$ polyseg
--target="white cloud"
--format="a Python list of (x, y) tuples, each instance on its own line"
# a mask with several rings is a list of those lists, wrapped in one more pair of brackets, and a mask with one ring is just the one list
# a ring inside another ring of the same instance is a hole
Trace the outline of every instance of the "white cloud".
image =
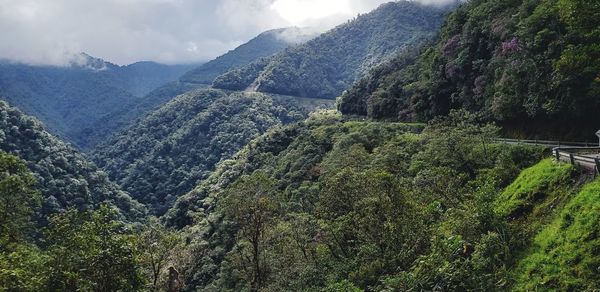
[(312, 19), (321, 19), (340, 14), (345, 15), (351, 15), (354, 13), (350, 8), (348, 0), (331, 0), (327, 1), (317, 0), (277, 0), (269, 7), (274, 10), (283, 18), (292, 24), (300, 26), (306, 24), (306, 21)]
[(101, 0), (0, 0), (0, 59), (7, 59), (36, 64), (66, 64), (73, 55), (83, 52), (120, 64), (125, 64), (141, 60), (150, 60), (168, 63), (176, 63), (208, 60), (225, 52), (246, 41), (265, 30), (293, 25), (302, 26), (313, 26), (323, 30), (331, 27), (359, 13), (365, 13), (388, 0)]

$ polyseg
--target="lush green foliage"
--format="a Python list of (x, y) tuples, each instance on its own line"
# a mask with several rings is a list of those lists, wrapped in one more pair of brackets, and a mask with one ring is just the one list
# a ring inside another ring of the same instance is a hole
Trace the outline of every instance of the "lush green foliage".
[[(0, 98), (7, 101), (39, 119), (55, 134), (62, 136), (82, 148), (89, 148), (116, 131), (124, 124), (136, 118), (139, 113), (122, 111), (121, 108), (135, 108), (141, 100), (147, 100), (153, 96), (141, 98), (163, 84), (174, 81), (191, 67), (186, 65), (163, 65), (150, 62), (142, 62), (120, 67), (102, 60), (83, 55), (82, 63), (65, 67), (43, 66), (34, 66), (10, 63), (0, 63)], [(112, 119), (116, 112), (119, 112), (118, 119)]]
[(600, 277), (598, 276), (600, 239), (598, 237), (600, 217), (600, 181), (596, 180), (583, 188), (580, 193), (573, 197), (568, 202), (554, 221), (543, 229), (535, 238), (528, 254), (519, 264), (516, 274), (517, 282), (515, 288), (521, 290), (551, 290), (574, 291), (594, 290), (600, 288)]
[[(168, 102), (104, 144), (93, 155), (121, 186), (163, 218), (126, 223), (144, 216), (144, 209), (78, 153), (43, 130), (37, 121), (0, 102), (0, 290), (19, 291), (178, 291), (174, 286), (190, 291), (414, 291), (597, 290), (600, 286), (599, 266), (600, 180), (589, 183), (589, 178), (575, 167), (555, 161), (544, 148), (497, 143), (498, 127), (486, 123), (497, 120), (509, 130), (561, 133), (556, 124), (567, 124), (574, 136), (595, 125), (598, 93), (600, 4), (590, 0), (472, 0), (451, 14), (438, 38), (422, 46), (438, 22), (440, 10), (402, 1), (387, 4), (302, 46), (293, 47), (271, 58), (255, 59), (277, 47), (271, 31), (187, 76), (202, 84), (230, 67), (250, 63), (217, 78), (214, 85), (250, 92), (227, 92), (179, 81), (169, 83), (124, 110), (111, 112), (99, 120), (119, 125), (178, 94), (194, 89)], [(251, 91), (274, 91), (297, 95), (331, 97), (383, 59), (389, 59), (344, 93), (337, 104), (344, 115), (331, 111), (308, 112), (332, 102), (256, 93)], [(78, 69), (102, 75), (113, 66), (97, 59)], [(397, 119), (428, 120), (428, 124), (392, 122)], [(134, 87), (146, 92), (145, 81), (137, 80)], [(348, 115), (369, 116), (372, 120), (359, 120)], [(87, 139), (95, 140), (106, 132), (96, 132)], [(153, 64), (137, 64), (145, 71)], [(526, 122), (527, 130), (514, 126)]]
[(49, 222), (44, 229), (34, 229), (33, 215), (37, 213), (41, 201), (39, 192), (34, 189), (35, 180), (23, 161), (12, 155), (0, 153), (0, 290), (7, 291), (133, 291), (150, 290), (157, 291), (167, 287), (168, 278), (165, 274), (167, 265), (175, 254), (180, 243), (180, 237), (172, 231), (166, 229), (155, 220), (148, 221), (141, 231), (134, 232), (133, 226), (124, 224), (118, 211), (105, 204), (94, 211), (79, 211), (72, 209), (59, 214), (49, 215)]
[(438, 115), (445, 115), (452, 109), (460, 108), (482, 113), (489, 120), (498, 121), (509, 130), (516, 129), (529, 136), (556, 135), (561, 138), (586, 137), (593, 133), (598, 122), (597, 112), (600, 107), (597, 97), (600, 91), (600, 62), (600, 28), (600, 6), (596, 1), (574, 0), (497, 0), (489, 1), (477, 0), (464, 4), (449, 16), (437, 42), (420, 49), (411, 49), (376, 69), (346, 92), (339, 101), (339, 109), (346, 114), (367, 115), (374, 118), (411, 119), (426, 120)]
[(407, 44), (429, 37), (439, 27), (444, 10), (407, 1), (399, 1), (386, 4), (371, 12), (337, 27), (302, 45), (292, 47), (266, 60), (229, 72), (218, 78), (214, 84), (217, 88), (234, 89), (244, 89), (253, 86), (257, 91), (297, 96), (319, 98), (334, 98), (365, 73), (373, 66), (381, 62)]
[(569, 181), (573, 178), (574, 166), (567, 164), (558, 163), (552, 159), (545, 159), (534, 167), (524, 170), (514, 182), (504, 190), (497, 200), (499, 202), (496, 208), (496, 212), (505, 216), (517, 217), (531, 211), (534, 205), (539, 205), (540, 201), (545, 200), (550, 193), (552, 203), (556, 204), (556, 200), (560, 199), (560, 189), (570, 185)]
[(181, 94), (200, 88), (207, 87), (202, 85), (175, 81), (166, 84), (152, 91), (142, 98), (137, 98), (128, 102), (128, 104), (120, 105), (104, 115), (88, 128), (82, 130), (82, 135), (78, 144), (82, 149), (91, 151), (100, 144), (128, 127), (138, 119), (155, 110), (170, 100)]
[(78, 212), (74, 210), (52, 217), (45, 237), (49, 245), (46, 250), (49, 256), (47, 277), (47, 289), (51, 291), (131, 291), (140, 290), (144, 281), (137, 263), (134, 238), (123, 223), (118, 220), (117, 212), (104, 205), (94, 212)]
[(2, 196), (0, 198), (0, 243), (13, 242), (21, 240), (27, 235), (23, 233), (26, 228), (33, 210), (40, 206), (41, 200), (40, 195), (34, 190), (35, 178), (31, 174), (22, 160), (17, 157), (0, 152), (0, 193)]
[(168, 285), (167, 267), (169, 263), (173, 262), (175, 257), (181, 257), (180, 249), (182, 241), (180, 235), (174, 231), (166, 228), (155, 218), (151, 218), (138, 235), (137, 239), (138, 249), (137, 247), (139, 261), (145, 276), (149, 283), (148, 286), (152, 291), (160, 291)]
[[(34, 188), (35, 180), (23, 161), (15, 156), (0, 153), (0, 288), (10, 291), (73, 291), (77, 290), (100, 291), (133, 290), (142, 283), (142, 278), (138, 277), (137, 267), (132, 248), (132, 237), (124, 235), (123, 223), (117, 222), (118, 212), (104, 205), (97, 211), (78, 213), (75, 209), (62, 214), (53, 216), (45, 235), (30, 227), (34, 227), (32, 216), (40, 206), (40, 195)], [(34, 236), (44, 243), (45, 248), (38, 247), (33, 240)]]
[(234, 68), (244, 66), (258, 59), (270, 56), (281, 51), (290, 46), (302, 43), (313, 37), (311, 33), (298, 28), (292, 27), (272, 30), (262, 33), (253, 39), (229, 52), (190, 71), (180, 78), (182, 82), (206, 84), (212, 84), (216, 77)]
[(30, 241), (7, 242), (0, 238), (0, 287), (9, 291), (142, 291), (150, 278), (143, 278), (145, 268), (142, 253), (143, 249), (137, 247), (137, 236), (121, 222), (117, 218), (118, 213), (105, 205), (94, 211), (79, 212), (72, 210), (52, 217), (43, 237), (43, 244), (36, 244)]
[(262, 72), (270, 62), (270, 58), (265, 57), (254, 61), (245, 66), (244, 66), (230, 70), (226, 73), (219, 76), (213, 81), (213, 87), (229, 90), (241, 90), (256, 91), (256, 81)]
[(75, 208), (81, 210), (95, 209), (102, 203), (108, 203), (119, 208), (120, 212), (129, 219), (141, 219), (144, 215), (146, 209), (130, 198), (128, 194), (120, 190), (119, 187), (109, 181), (107, 175), (97, 169), (97, 167), (72, 148), (46, 132), (40, 124), (34, 119), (9, 106), (4, 102), (0, 102), (0, 151), (12, 154), (24, 160), (37, 181), (37, 187), (40, 191), (43, 199), (42, 207), (39, 213), (39, 219), (42, 223), (47, 215), (64, 211), (68, 208)]
[(181, 198), (165, 218), (166, 223), (182, 227), (190, 242), (187, 248), (197, 257), (194, 263), (181, 266), (190, 289), (205, 288), (228, 290), (249, 289), (271, 291), (319, 290), (326, 286), (329, 292), (349, 289), (390, 290), (457, 290), (489, 288), (494, 290), (507, 288), (510, 279), (507, 268), (523, 247), (512, 241), (522, 241), (521, 234), (508, 228), (503, 218), (494, 211), (496, 196), (518, 175), (519, 170), (543, 157), (542, 149), (494, 144), (495, 127), (471, 125), (469, 116), (457, 115), (452, 119), (436, 121), (419, 134), (423, 126), (385, 122), (340, 122), (340, 116), (319, 113), (303, 123), (273, 130), (251, 143), (232, 160), (222, 162), (215, 172), (195, 190)]
[(45, 259), (34, 245), (28, 244), (33, 228), (31, 217), (39, 206), (40, 200), (39, 194), (33, 187), (35, 180), (23, 161), (16, 157), (0, 152), (0, 288), (5, 289), (28, 291), (38, 290), (42, 284), (40, 274), (44, 267)]
[(181, 95), (139, 121), (123, 132), (105, 143), (94, 152), (94, 156), (99, 166), (108, 172), (111, 178), (136, 199), (147, 205), (157, 214), (163, 214), (174, 203), (178, 196), (188, 192), (210, 173), (216, 163), (231, 156), (252, 139), (263, 133), (272, 126), (303, 120), (307, 113), (319, 106), (331, 106), (329, 101), (305, 100), (279, 96), (273, 96), (257, 93), (229, 93), (218, 90), (203, 89)]

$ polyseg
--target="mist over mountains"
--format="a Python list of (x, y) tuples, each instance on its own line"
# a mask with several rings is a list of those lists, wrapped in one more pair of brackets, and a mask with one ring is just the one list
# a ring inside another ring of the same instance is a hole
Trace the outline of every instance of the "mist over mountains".
[[(0, 23), (15, 26), (5, 34), (12, 42), (0, 42), (0, 191), (0, 291), (464, 291), (599, 291), (600, 209), (599, 149), (593, 142), (600, 119), (600, 2), (584, 0), (521, 0), (417, 1), (343, 0), (105, 1), (101, 2), (10, 0), (0, 3)], [(203, 63), (177, 65), (178, 61), (217, 55), (217, 51), (225, 54)], [(100, 57), (78, 52), (81, 44), (90, 45)], [(87, 22), (97, 26), (91, 34)]]
[(98, 131), (117, 130), (120, 126), (107, 121), (101, 125), (97, 123), (111, 112), (126, 105), (138, 102), (143, 96), (163, 84), (176, 80), (194, 65), (166, 65), (150, 62), (140, 62), (125, 66), (119, 66), (85, 54), (82, 54), (68, 66), (34, 66), (17, 63), (5, 62), (0, 63), (0, 96), (12, 104), (37, 117), (53, 132), (83, 148), (94, 146), (94, 142), (86, 138), (87, 132), (99, 126)]

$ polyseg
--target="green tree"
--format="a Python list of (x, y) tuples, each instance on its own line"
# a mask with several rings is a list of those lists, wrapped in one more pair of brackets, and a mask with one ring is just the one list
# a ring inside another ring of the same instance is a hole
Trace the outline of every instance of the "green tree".
[(181, 244), (181, 238), (179, 234), (164, 227), (156, 218), (152, 218), (138, 238), (138, 242), (139, 258), (144, 269), (151, 275), (149, 277), (152, 281), (152, 291), (159, 291), (162, 283), (161, 278), (166, 271), (166, 266), (171, 259), (177, 246)]
[[(232, 251), (240, 255), (237, 259), (239, 268), (243, 279), (250, 284), (251, 291), (259, 291), (264, 285), (268, 275), (268, 270), (264, 260), (265, 244), (268, 239), (268, 229), (271, 225), (277, 210), (277, 205), (275, 204), (274, 197), (276, 191), (274, 180), (270, 178), (265, 174), (261, 172), (256, 172), (251, 175), (243, 177), (226, 190), (224, 199), (221, 206), (227, 219), (234, 223), (239, 228), (238, 235), (240, 241), (237, 250)], [(249, 262), (249, 266), (245, 265)]]
[(144, 283), (136, 258), (134, 237), (124, 223), (117, 220), (115, 211), (111, 209), (106, 205), (102, 205), (97, 211), (79, 212), (73, 210), (54, 216), (50, 221), (50, 227), (47, 231), (47, 239), (50, 244), (48, 251), (51, 257), (49, 265), (49, 278), (48, 289), (52, 290), (69, 291), (81, 290), (94, 291), (134, 291), (142, 289)]
[(40, 195), (34, 188), (36, 181), (22, 160), (15, 156), (3, 153), (0, 153), (0, 242), (14, 242), (22, 239), (25, 234), (26, 229), (31, 226), (31, 216), (40, 205), (41, 201)]
[(40, 195), (34, 188), (35, 180), (22, 160), (15, 156), (0, 152), (0, 290), (17, 291), (31, 291), (40, 290), (45, 280), (44, 270), (47, 259), (43, 252), (35, 246), (27, 242), (29, 228), (33, 226), (31, 216), (40, 206)]
[(49, 258), (47, 254), (34, 245), (27, 243), (20, 243), (7, 246), (2, 245), (2, 251), (0, 251), (0, 291), (43, 291), (47, 280), (47, 263)]

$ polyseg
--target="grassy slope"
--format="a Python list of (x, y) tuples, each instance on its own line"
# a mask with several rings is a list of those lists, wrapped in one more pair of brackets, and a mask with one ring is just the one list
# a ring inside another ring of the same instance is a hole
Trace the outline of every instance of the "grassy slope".
[(554, 204), (568, 193), (568, 189), (563, 188), (569, 185), (574, 169), (570, 164), (556, 163), (553, 159), (548, 158), (529, 168), (521, 172), (518, 178), (510, 185), (509, 185), (499, 197), (496, 204), (495, 211), (503, 216), (508, 216), (509, 218), (516, 219), (531, 212), (533, 215), (537, 215), (551, 205)]
[(600, 242), (600, 180), (596, 180), (588, 184), (562, 208), (560, 214), (535, 237), (526, 257), (519, 262), (516, 272), (516, 282), (515, 289), (520, 290), (590, 291), (600, 287)]
[(586, 180), (586, 176), (578, 174), (575, 168), (569, 164), (559, 163), (549, 158), (521, 172), (519, 176), (496, 200), (495, 211), (501, 216), (506, 217), (511, 227), (520, 232), (523, 245), (516, 245), (512, 247), (523, 250), (515, 260), (513, 270), (513, 290), (522, 291), (552, 290), (565, 291), (578, 291), (594, 289), (600, 285), (598, 270), (600, 266), (600, 240), (598, 236), (600, 230), (600, 179), (580, 187)]

